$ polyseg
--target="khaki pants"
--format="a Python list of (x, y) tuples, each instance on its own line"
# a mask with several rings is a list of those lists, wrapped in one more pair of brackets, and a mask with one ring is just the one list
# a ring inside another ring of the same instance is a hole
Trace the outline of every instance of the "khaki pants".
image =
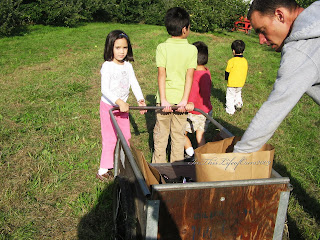
[(169, 134), (171, 138), (171, 147), (170, 162), (172, 162), (180, 160), (184, 160), (185, 131), (187, 120), (187, 114), (175, 112), (171, 113), (165, 113), (160, 110), (156, 112), (156, 124), (155, 124), (153, 137), (154, 141), (154, 150), (152, 162), (155, 163), (167, 163), (166, 156), (166, 147), (167, 149)]

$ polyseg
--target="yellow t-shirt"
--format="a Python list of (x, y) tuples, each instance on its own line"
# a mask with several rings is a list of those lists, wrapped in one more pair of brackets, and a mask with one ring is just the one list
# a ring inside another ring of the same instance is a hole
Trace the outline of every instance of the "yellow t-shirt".
[(227, 66), (225, 71), (229, 73), (227, 87), (243, 87), (247, 78), (248, 64), (247, 60), (243, 57), (237, 57), (235, 56), (228, 61)]
[[(166, 68), (166, 89), (165, 89), (167, 101), (171, 104), (178, 104), (182, 99), (184, 92), (185, 83), (186, 77), (186, 73), (188, 69), (197, 67), (197, 48), (193, 45), (188, 43), (187, 39), (179, 39), (169, 38), (165, 42), (158, 45), (156, 52), (156, 61), (157, 67), (162, 67)], [(156, 102), (160, 104), (159, 91), (157, 93), (157, 98)]]

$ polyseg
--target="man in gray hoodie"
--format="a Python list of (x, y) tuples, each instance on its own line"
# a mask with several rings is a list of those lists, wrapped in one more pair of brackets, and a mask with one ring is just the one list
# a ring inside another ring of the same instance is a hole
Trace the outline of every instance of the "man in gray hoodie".
[(260, 44), (266, 44), (282, 54), (280, 65), (275, 83), (272, 91), (267, 100), (261, 107), (251, 122), (240, 141), (234, 146), (234, 152), (253, 152), (258, 150), (271, 138), (275, 131), (283, 120), (305, 93), (311, 97), (320, 106), (320, 1), (315, 2), (305, 9), (301, 8), (294, 0), (254, 0), (251, 5), (248, 16), (254, 29), (258, 33)]

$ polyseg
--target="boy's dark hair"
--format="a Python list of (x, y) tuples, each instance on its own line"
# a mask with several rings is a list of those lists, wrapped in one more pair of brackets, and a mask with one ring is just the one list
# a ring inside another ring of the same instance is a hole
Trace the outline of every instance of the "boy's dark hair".
[(290, 10), (294, 10), (295, 9), (299, 6), (295, 0), (254, 0), (251, 5), (247, 15), (248, 19), (251, 19), (251, 16), (254, 11), (258, 11), (259, 12), (263, 15), (273, 15), (276, 9), (280, 7), (284, 7)]
[(236, 40), (232, 42), (231, 49), (235, 51), (236, 54), (242, 54), (244, 52), (245, 48), (245, 43), (241, 40)]
[(126, 61), (134, 61), (133, 56), (132, 48), (129, 37), (121, 30), (113, 30), (115, 31), (111, 31), (107, 36), (105, 44), (104, 55), (104, 60), (107, 61), (112, 61), (114, 57), (113, 50), (115, 41), (118, 39), (126, 38), (128, 45), (128, 51), (127, 56), (123, 59)]
[(198, 42), (194, 42), (193, 45), (196, 46), (198, 51), (197, 62), (198, 65), (203, 65), (207, 64), (208, 60), (208, 49), (207, 45), (204, 42), (200, 41), (196, 41)]
[(188, 28), (190, 24), (190, 17), (187, 11), (184, 9), (180, 7), (175, 7), (168, 10), (165, 17), (165, 25), (167, 29), (167, 32), (172, 36), (181, 36), (182, 34), (182, 30), (184, 27)]

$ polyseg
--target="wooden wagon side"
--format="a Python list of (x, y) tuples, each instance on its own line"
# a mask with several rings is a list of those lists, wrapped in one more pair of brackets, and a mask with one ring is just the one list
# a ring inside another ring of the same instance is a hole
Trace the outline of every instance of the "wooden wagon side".
[[(119, 140), (115, 152), (115, 173), (114, 216), (116, 239), (146, 239), (151, 240), (162, 239), (167, 240), (192, 239), (281, 239), (285, 221), (290, 191), (289, 178), (283, 178), (273, 170), (272, 178), (266, 179), (213, 182), (202, 182), (163, 184), (156, 184), (148, 186), (129, 147), (126, 142), (115, 120), (113, 120), (119, 136)], [(185, 168), (191, 169), (187, 163), (177, 164), (169, 164), (152, 164), (162, 173), (179, 175), (179, 171), (185, 172)], [(222, 134), (231, 135), (228, 131), (218, 124)]]
[(164, 239), (168, 240), (173, 239), (213, 239), (217, 240), (222, 239), (282, 239), (282, 235), (285, 222), (287, 208), (290, 191), (289, 178), (277, 177), (279, 178), (215, 182), (197, 183), (153, 185), (152, 194), (152, 199), (160, 199), (158, 239)]

